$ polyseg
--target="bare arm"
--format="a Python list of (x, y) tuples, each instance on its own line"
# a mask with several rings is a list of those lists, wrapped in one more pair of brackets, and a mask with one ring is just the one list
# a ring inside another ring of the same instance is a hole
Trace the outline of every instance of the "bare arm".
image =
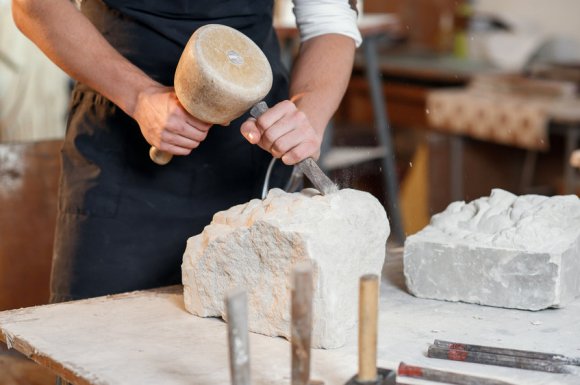
[(344, 94), (350, 78), (354, 58), (355, 44), (351, 38), (336, 34), (326, 34), (308, 40), (301, 46), (300, 53), (293, 68), (290, 93), (296, 100), (294, 104), (286, 100), (274, 106), (256, 121), (250, 120), (245, 122), (241, 129), (244, 136), (252, 143), (256, 144), (280, 158), (287, 164), (294, 164), (310, 156), (318, 158), (320, 154), (320, 148), (325, 128), (338, 106)]
[(28, 37), (55, 63), (73, 78), (89, 86), (109, 99), (137, 121), (146, 140), (162, 150), (178, 155), (186, 155), (205, 138), (210, 125), (198, 121), (184, 110), (177, 100), (172, 88), (163, 86), (152, 79), (117, 52), (85, 17), (76, 8), (69, 0), (13, 0), (12, 9), (14, 20), (19, 29)]
[(353, 39), (340, 35), (330, 34), (308, 40), (303, 45), (293, 71), (290, 92), (292, 96), (303, 94), (295, 103), (299, 110), (304, 112), (321, 140), (325, 129), (342, 100), (351, 76), (355, 50), (355, 45)]

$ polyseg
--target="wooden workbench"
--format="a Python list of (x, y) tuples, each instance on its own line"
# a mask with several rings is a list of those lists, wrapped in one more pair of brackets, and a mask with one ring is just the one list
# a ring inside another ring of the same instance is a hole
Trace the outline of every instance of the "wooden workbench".
[[(127, 384), (208, 385), (229, 383), (225, 324), (219, 319), (206, 319), (195, 317), (184, 310), (180, 286), (165, 289), (130, 293), (81, 301), (14, 310), (0, 313), (0, 336), (6, 343), (75, 384), (108, 385)], [(572, 368), (574, 374), (553, 374), (431, 359), (425, 356), (426, 349), (435, 338), (480, 344), (558, 353), (580, 357), (580, 299), (565, 308), (531, 312), (419, 299), (411, 296), (404, 289), (400, 252), (388, 260), (381, 290), (379, 345), (379, 364), (387, 368), (395, 368), (400, 361), (510, 381), (515, 384), (580, 384), (580, 368)], [(253, 384), (289, 384), (290, 349), (287, 340), (250, 334), (250, 345)], [(314, 378), (324, 380), (326, 384), (342, 385), (356, 370), (356, 336), (352, 336), (345, 347), (333, 350), (314, 350), (312, 367)]]

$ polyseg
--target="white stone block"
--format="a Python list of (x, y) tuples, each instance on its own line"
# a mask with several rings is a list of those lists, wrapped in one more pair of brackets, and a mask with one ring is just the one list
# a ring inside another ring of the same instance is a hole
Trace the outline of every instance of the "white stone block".
[(263, 201), (257, 199), (216, 214), (202, 233), (189, 239), (182, 266), (185, 306), (188, 311), (202, 317), (225, 316), (224, 298), (228, 290), (240, 286), (248, 291), (249, 330), (271, 336), (290, 337), (290, 295), (292, 266), (300, 261), (312, 260), (314, 267), (314, 286), (312, 347), (339, 348), (357, 323), (358, 281), (363, 274), (380, 274), (384, 262), (389, 226), (384, 208), (371, 194), (349, 189), (323, 196), (309, 190), (291, 194), (274, 188)]
[(417, 297), (474, 303), (502, 307), (533, 310), (562, 306), (580, 294), (580, 201), (576, 195), (548, 197), (535, 195), (518, 196), (496, 188), (489, 197), (484, 197), (467, 204), (463, 202), (453, 202), (443, 212), (434, 216), (429, 225), (416, 234), (407, 238), (404, 249), (404, 271), (408, 290)]

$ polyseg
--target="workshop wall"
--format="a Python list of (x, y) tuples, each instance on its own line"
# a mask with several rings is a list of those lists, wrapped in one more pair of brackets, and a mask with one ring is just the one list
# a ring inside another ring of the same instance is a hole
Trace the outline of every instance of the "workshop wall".
[(567, 37), (571, 38), (580, 44), (580, 23), (578, 23), (578, 15), (580, 15), (580, 2), (576, 0), (552, 0), (548, 1), (542, 0), (477, 0), (475, 3), (476, 10), (483, 12), (495, 13), (513, 19), (516, 15), (518, 20), (527, 24), (530, 28), (534, 28), (541, 32), (557, 37)]
[(3, 310), (47, 303), (49, 296), (49, 281), (57, 201), (56, 197), (60, 167), (59, 156), (60, 140), (23, 144), (14, 144), (0, 143), (0, 311)]
[(69, 98), (69, 77), (54, 64), (30, 41), (19, 31), (13, 21), (10, 2), (6, 0), (0, 0), (0, 142), (19, 142), (63, 138), (65, 129), (66, 110)]

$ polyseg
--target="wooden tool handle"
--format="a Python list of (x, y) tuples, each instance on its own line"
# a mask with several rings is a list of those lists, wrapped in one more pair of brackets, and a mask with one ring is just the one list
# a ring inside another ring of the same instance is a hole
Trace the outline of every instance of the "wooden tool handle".
[(162, 151), (158, 149), (154, 146), (151, 146), (149, 153), (151, 160), (155, 163), (159, 165), (164, 165), (168, 164), (171, 160), (173, 156), (172, 154)]
[(293, 272), (291, 304), (291, 360), (292, 365), (291, 374), (291, 385), (308, 385), (310, 377), (311, 332), (312, 328), (312, 313), (313, 281), (312, 266), (310, 262), (302, 262), (295, 266)]
[(377, 275), (372, 274), (368, 274), (360, 277), (359, 300), (359, 365), (358, 382), (369, 382), (376, 381), (377, 377), (377, 369), (376, 365), (377, 357), (377, 331), (378, 309), (379, 280)]
[(226, 298), (226, 314), (228, 329), (228, 340), (230, 365), (231, 385), (250, 385), (250, 368), (248, 335), (247, 298), (245, 290), (238, 289), (229, 293)]

